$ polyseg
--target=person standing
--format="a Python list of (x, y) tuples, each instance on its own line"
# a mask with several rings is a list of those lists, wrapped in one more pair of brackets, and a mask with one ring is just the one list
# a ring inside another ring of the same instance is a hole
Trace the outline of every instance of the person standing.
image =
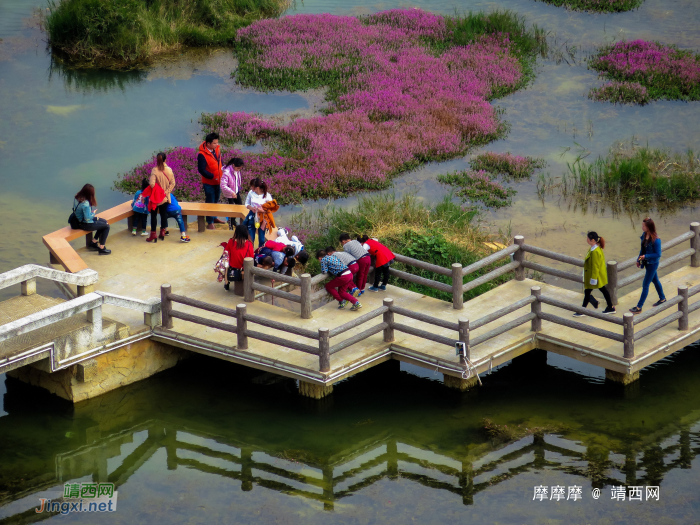
[(91, 243), (88, 248), (98, 251), (99, 255), (108, 255), (112, 251), (106, 248), (106, 240), (110, 230), (110, 226), (106, 220), (99, 218), (95, 216), (97, 203), (95, 196), (95, 190), (92, 184), (85, 184), (83, 187), (75, 196), (74, 212), (79, 224), (80, 229), (90, 232), (95, 232), (91, 237)]
[[(221, 191), (229, 204), (233, 204), (242, 205), (240, 194), (241, 182), (241, 169), (244, 164), (242, 158), (235, 157), (228, 161), (226, 165), (223, 169), (220, 185)], [(235, 218), (231, 217), (228, 220), (230, 230), (234, 230), (235, 224)]]
[[(216, 133), (210, 133), (206, 136), (204, 141), (199, 147), (197, 159), (199, 171), (204, 190), (206, 203), (218, 203), (220, 198), (220, 183), (222, 175), (222, 165), (219, 141), (219, 135)], [(206, 219), (207, 225), (207, 229), (214, 229), (214, 223), (222, 224), (225, 222), (217, 217), (207, 216)]]
[(652, 305), (655, 307), (667, 302), (657, 272), (659, 265), (661, 254), (661, 241), (657, 233), (654, 221), (648, 217), (642, 221), (642, 227), (643, 233), (640, 238), (641, 242), (640, 250), (637, 262), (637, 267), (646, 269), (642, 287), (642, 292), (638, 304), (629, 311), (633, 313), (640, 313), (648, 295), (650, 284), (653, 283), (659, 298), (657, 302)]
[[(606, 287), (608, 281), (605, 257), (603, 251), (606, 241), (595, 232), (588, 232), (586, 240), (590, 247), (585, 257), (584, 264), (584, 297), (583, 306), (585, 309), (590, 302), (596, 310), (599, 305), (598, 300), (592, 296), (593, 289), (599, 289), (603, 295), (606, 301), (606, 309), (601, 313), (608, 314), (617, 313), (612, 303), (611, 297)], [(581, 317), (586, 314), (575, 312), (573, 317)]]
[(268, 191), (266, 183), (258, 178), (251, 180), (251, 190), (246, 199), (245, 205), (250, 211), (243, 223), (248, 229), (251, 241), (255, 243), (256, 233), (256, 229), (258, 233), (258, 247), (263, 247), (265, 244), (265, 229), (262, 223), (263, 205), (274, 200)]
[[(161, 219), (161, 228), (158, 237), (162, 242), (165, 238), (167, 223), (167, 209), (170, 202), (170, 195), (176, 186), (174, 175), (171, 169), (165, 162), (167, 158), (165, 152), (159, 152), (156, 157), (157, 164), (152, 170), (149, 180), (150, 192), (146, 189), (142, 195), (149, 196), (149, 209), (151, 212), (151, 232), (146, 242), (157, 242), (156, 238), (157, 224), (157, 216), (160, 215)], [(157, 198), (156, 195), (160, 195), (160, 192), (153, 191), (159, 186), (164, 194), (162, 198)]]
[(385, 291), (389, 276), (389, 268), (395, 258), (394, 254), (391, 250), (376, 239), (370, 238), (366, 235), (357, 238), (358, 241), (362, 243), (363, 248), (372, 256), (375, 258), (375, 270), (374, 285), (369, 287), (369, 291), (374, 292)]

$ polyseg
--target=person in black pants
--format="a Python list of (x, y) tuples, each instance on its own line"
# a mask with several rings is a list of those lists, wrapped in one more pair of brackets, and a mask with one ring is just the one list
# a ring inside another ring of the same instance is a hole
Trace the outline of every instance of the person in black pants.
[(105, 245), (110, 230), (110, 226), (106, 220), (95, 217), (96, 208), (97, 204), (96, 200), (94, 187), (90, 184), (85, 184), (81, 190), (75, 195), (74, 212), (80, 226), (80, 229), (94, 233), (89, 248), (98, 251), (99, 255), (107, 255), (111, 253), (111, 250), (107, 249)]

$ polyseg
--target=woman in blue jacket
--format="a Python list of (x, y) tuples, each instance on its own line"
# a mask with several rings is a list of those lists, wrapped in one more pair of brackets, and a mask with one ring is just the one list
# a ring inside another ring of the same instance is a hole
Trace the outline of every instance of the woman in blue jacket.
[(662, 286), (658, 277), (657, 272), (661, 255), (661, 241), (656, 231), (655, 225), (652, 219), (647, 217), (643, 221), (642, 226), (643, 234), (641, 237), (641, 247), (637, 263), (637, 267), (643, 267), (646, 273), (644, 277), (642, 293), (639, 301), (636, 307), (629, 310), (635, 314), (641, 312), (649, 291), (650, 284), (653, 283), (660, 299), (652, 306), (658, 306), (666, 302)]

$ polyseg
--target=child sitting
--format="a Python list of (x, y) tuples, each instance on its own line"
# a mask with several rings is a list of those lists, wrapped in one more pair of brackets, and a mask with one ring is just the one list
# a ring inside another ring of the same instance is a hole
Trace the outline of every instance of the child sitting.
[(332, 280), (325, 284), (325, 288), (330, 295), (339, 302), (338, 309), (344, 309), (349, 300), (353, 305), (351, 310), (356, 311), (363, 307), (361, 303), (353, 296), (349, 294), (347, 290), (353, 286), (352, 274), (346, 265), (333, 255), (327, 255), (324, 250), (318, 250), (316, 256), (320, 263), (322, 273), (327, 273), (335, 277)]
[[(375, 272), (374, 285), (369, 288), (369, 291), (374, 292), (384, 291), (388, 282), (389, 276), (389, 268), (395, 257), (392, 251), (376, 239), (372, 239), (365, 235), (360, 237), (358, 236), (357, 240), (362, 243), (363, 247), (371, 256), (375, 257)], [(381, 286), (380, 284), (381, 277)]]
[(132, 202), (132, 209), (134, 213), (133, 220), (132, 235), (135, 236), (138, 228), (141, 228), (141, 236), (147, 236), (148, 234), (146, 230), (148, 214), (148, 198), (142, 196), (143, 190), (150, 185), (148, 179), (144, 178), (141, 185), (141, 190), (137, 191)]
[[(326, 255), (332, 255), (336, 257), (342, 262), (346, 265), (351, 272), (354, 280), (355, 276), (359, 270), (359, 266), (356, 259), (353, 256), (346, 252), (337, 252), (331, 245), (325, 249)], [(357, 298), (360, 294), (359, 287), (355, 286), (348, 292)]]
[(355, 285), (360, 290), (359, 295), (363, 295), (371, 263), (371, 256), (358, 240), (351, 240), (350, 235), (346, 233), (340, 235), (339, 239), (343, 247), (344, 252), (346, 252), (356, 259), (358, 267), (358, 271), (354, 276)]
[[(186, 231), (181, 211), (182, 209), (175, 197), (173, 193), (170, 196), (170, 202), (167, 206), (166, 210), (168, 218), (175, 218), (176, 222), (177, 222), (181, 232), (181, 242), (185, 243), (189, 243), (190, 239)], [(163, 226), (166, 228), (165, 235), (169, 235), (169, 232), (167, 230), (167, 223)]]

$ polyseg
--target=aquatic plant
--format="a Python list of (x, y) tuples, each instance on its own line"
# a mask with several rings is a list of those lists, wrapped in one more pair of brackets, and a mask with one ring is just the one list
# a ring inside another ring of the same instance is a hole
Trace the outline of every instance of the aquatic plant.
[[(264, 90), (281, 89), (297, 90), (326, 86), (329, 105), (325, 115), (297, 120), (285, 126), (254, 114), (220, 112), (201, 115), (202, 130), (219, 132), (222, 142), (253, 144), (262, 139), (268, 150), (290, 161), (288, 171), (271, 173), (268, 181), (274, 194), (291, 191), (288, 202), (316, 196), (342, 196), (352, 191), (387, 188), (392, 177), (425, 161), (445, 160), (463, 154), (471, 145), (482, 144), (504, 134), (506, 127), (487, 100), (494, 96), (519, 88), (525, 80), (523, 64), (533, 61), (541, 34), (536, 29), (526, 30), (522, 19), (509, 11), (447, 18), (416, 9), (386, 11), (362, 18), (327, 15), (300, 15), (260, 21), (238, 32), (235, 49), (239, 60), (237, 82)], [(509, 27), (515, 35), (496, 30)]]
[(598, 101), (605, 101), (623, 104), (636, 104), (643, 105), (649, 102), (650, 98), (647, 89), (637, 82), (622, 82), (612, 81), (600, 87), (590, 89), (588, 94), (588, 98)]
[(565, 7), (572, 10), (581, 11), (606, 12), (620, 12), (629, 11), (638, 8), (642, 4), (644, 0), (541, 0), (559, 7)]
[[(680, 50), (674, 46), (641, 40), (628, 42), (620, 42), (601, 48), (590, 62), (590, 67), (598, 71), (602, 77), (621, 82), (635, 82), (646, 89), (648, 100), (664, 99), (677, 100), (700, 100), (700, 55), (689, 51)], [(615, 90), (607, 89), (612, 95)]]
[[(377, 238), (391, 249), (405, 255), (448, 268), (455, 262), (460, 262), (464, 267), (491, 253), (483, 243), (494, 239), (487, 231), (479, 226), (477, 210), (460, 206), (452, 201), (451, 196), (447, 196), (438, 204), (424, 204), (411, 193), (397, 198), (394, 194), (376, 194), (368, 196), (359, 196), (357, 208), (346, 209), (330, 205), (314, 212), (305, 210), (291, 217), (288, 222), (290, 229), (302, 239), (310, 253), (330, 245), (339, 247), (338, 237), (342, 233), (348, 233), (353, 237), (364, 234)], [(389, 283), (427, 295), (449, 301), (453, 300), (451, 294), (392, 277)], [(451, 285), (448, 277), (396, 263), (391, 267)], [(465, 299), (473, 298), (508, 280), (510, 276), (506, 275), (476, 288), (465, 294)], [(470, 281), (507, 261), (501, 261), (489, 267), (466, 277), (464, 281)], [(314, 275), (321, 270), (316, 260), (310, 260), (304, 270)]]
[(563, 177), (559, 187), (565, 197), (575, 198), (579, 202), (601, 197), (617, 209), (635, 210), (666, 207), (678, 205), (700, 198), (700, 160), (691, 149), (684, 154), (676, 153), (666, 150), (640, 147), (631, 141), (627, 143), (619, 143), (614, 146), (606, 157), (600, 157), (591, 164), (581, 160), (568, 165), (569, 172)]
[(505, 187), (500, 183), (491, 179), (486, 171), (477, 171), (467, 170), (438, 175), (438, 182), (458, 188), (456, 195), (462, 198), (462, 202), (467, 202), (475, 205), (480, 203), (485, 206), (491, 208), (498, 208), (509, 206), (516, 191), (510, 188)]
[(499, 175), (504, 175), (514, 179), (520, 179), (529, 177), (534, 173), (535, 169), (541, 169), (546, 166), (546, 162), (540, 158), (524, 157), (517, 155), (513, 155), (508, 152), (504, 153), (486, 152), (475, 156), (470, 161), (470, 167), (474, 170), (480, 170)]
[(129, 66), (148, 60), (152, 55), (172, 50), (183, 45), (196, 46), (229, 45), (234, 41), (237, 30), (260, 18), (279, 15), (290, 6), (289, 0), (66, 0), (58, 2), (51, 0), (45, 26), (49, 36), (49, 42), (52, 47), (74, 60), (113, 66)]

